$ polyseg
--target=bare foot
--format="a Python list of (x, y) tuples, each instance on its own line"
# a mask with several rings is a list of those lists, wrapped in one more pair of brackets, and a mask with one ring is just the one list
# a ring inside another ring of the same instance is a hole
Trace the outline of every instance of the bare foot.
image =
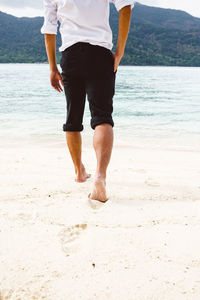
[(85, 169), (84, 165), (82, 164), (81, 168), (79, 169), (81, 170), (76, 169), (75, 171), (76, 175), (75, 181), (78, 182), (84, 182), (89, 178), (91, 177), (91, 174), (88, 174)]
[(93, 187), (93, 190), (91, 194), (89, 194), (89, 198), (93, 200), (97, 200), (101, 202), (106, 202), (108, 199), (106, 195), (106, 182), (104, 178), (100, 178), (99, 177), (95, 178), (95, 179)]

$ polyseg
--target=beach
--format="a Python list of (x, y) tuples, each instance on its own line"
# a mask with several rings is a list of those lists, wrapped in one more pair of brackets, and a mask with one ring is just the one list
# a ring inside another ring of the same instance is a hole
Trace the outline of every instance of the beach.
[(63, 136), (43, 139), (6, 138), (1, 147), (1, 192), (0, 271), (0, 299), (47, 299), (70, 300), (85, 299), (142, 300), (187, 299), (198, 300), (200, 292), (200, 244), (198, 240), (200, 233), (200, 214), (199, 153), (198, 149), (179, 147), (175, 145), (150, 143), (146, 144), (137, 139), (130, 144), (121, 144), (116, 140), (108, 172), (107, 185), (109, 200), (104, 204), (90, 203), (87, 196), (91, 189), (95, 166), (95, 155), (91, 145), (92, 136), (84, 141), (83, 160), (88, 172), (93, 175), (86, 183), (75, 183), (74, 178), (74, 169)]
[(0, 89), (0, 240), (0, 300), (41, 300), (191, 300), (199, 300), (200, 290), (200, 182), (199, 156), (200, 150), (200, 118), (199, 101), (200, 87), (199, 82), (200, 68), (119, 66), (116, 79), (116, 92), (114, 98), (114, 147), (107, 175), (107, 191), (109, 199), (105, 204), (89, 200), (87, 195), (91, 192), (96, 164), (95, 155), (92, 145), (93, 131), (90, 127), (90, 115), (87, 101), (84, 118), (83, 143), (83, 162), (91, 177), (86, 183), (76, 183), (71, 159), (66, 146), (65, 133), (61, 130), (66, 116), (66, 104), (63, 92), (60, 94), (51, 88), (49, 81), (49, 66), (40, 64), (1, 64)]

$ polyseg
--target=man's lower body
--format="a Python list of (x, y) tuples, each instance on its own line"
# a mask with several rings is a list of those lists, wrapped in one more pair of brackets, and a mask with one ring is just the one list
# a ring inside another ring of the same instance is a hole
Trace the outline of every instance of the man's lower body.
[(81, 150), (82, 145), (81, 132), (83, 129), (83, 119), (86, 97), (87, 94), (91, 116), (91, 126), (94, 131), (93, 145), (96, 153), (97, 164), (93, 188), (90, 198), (104, 202), (107, 200), (106, 189), (106, 173), (111, 155), (113, 143), (113, 129), (114, 123), (112, 118), (113, 106), (113, 98), (115, 91), (115, 79), (117, 71), (113, 72), (114, 66), (114, 58), (112, 52), (108, 49), (97, 45), (93, 45), (83, 42), (79, 42), (67, 48), (62, 54), (60, 65), (62, 69), (62, 76), (66, 98), (67, 106), (67, 115), (66, 122), (63, 126), (63, 131), (65, 131), (67, 143), (74, 165), (77, 182), (85, 182), (90, 176), (86, 171), (81, 158)]

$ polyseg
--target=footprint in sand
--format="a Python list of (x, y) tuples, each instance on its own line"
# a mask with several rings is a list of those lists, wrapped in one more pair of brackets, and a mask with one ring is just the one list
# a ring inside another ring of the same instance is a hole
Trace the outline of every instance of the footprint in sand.
[(106, 205), (108, 201), (104, 202), (98, 201), (99, 200), (94, 200), (89, 197), (88, 198), (88, 203), (91, 208), (95, 211), (97, 210), (101, 210)]
[(159, 186), (159, 183), (155, 181), (153, 180), (155, 179), (149, 178), (146, 180), (145, 179), (145, 183), (146, 185), (154, 187)]
[(87, 227), (87, 224), (83, 223), (82, 224), (78, 224), (65, 228), (59, 233), (60, 241), (62, 246), (62, 250), (68, 255), (71, 253), (76, 252), (77, 249), (81, 247), (78, 246), (81, 246), (79, 242), (81, 241), (80, 237), (81, 238)]

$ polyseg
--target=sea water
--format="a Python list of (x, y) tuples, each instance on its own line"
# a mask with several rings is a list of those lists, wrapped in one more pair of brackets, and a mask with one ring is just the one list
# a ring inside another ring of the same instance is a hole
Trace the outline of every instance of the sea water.
[[(114, 106), (113, 118), (115, 125), (115, 134), (118, 140), (131, 143), (137, 139), (139, 139), (147, 142), (150, 139), (155, 141), (164, 139), (170, 141), (184, 140), (188, 144), (190, 140), (198, 147), (200, 144), (200, 68), (191, 67), (131, 66), (119, 66), (116, 76), (115, 96), (113, 100)], [(49, 79), (49, 66), (46, 64), (0, 64), (0, 137), (38, 137), (59, 136), (63, 135), (62, 126), (66, 118), (66, 102), (64, 92), (59, 93), (51, 87)], [(93, 131), (90, 127), (90, 114), (87, 97), (84, 118), (84, 128), (83, 135), (88, 136), (92, 135)]]

